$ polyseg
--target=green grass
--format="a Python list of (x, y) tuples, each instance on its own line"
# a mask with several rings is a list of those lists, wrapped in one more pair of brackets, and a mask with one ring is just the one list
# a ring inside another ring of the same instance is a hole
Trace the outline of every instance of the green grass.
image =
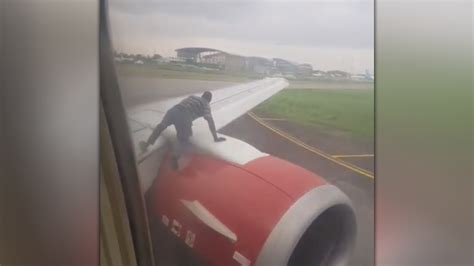
[(316, 89), (292, 89), (290, 90), (284, 90), (257, 107), (257, 111), (274, 116), (288, 119), (294, 122), (307, 126), (322, 126), (328, 128), (333, 128), (345, 131), (356, 137), (363, 138), (374, 138), (374, 94), (373, 90), (338, 90)]
[(203, 80), (218, 81), (243, 82), (247, 82), (257, 78), (243, 75), (228, 73), (222, 71), (201, 69), (191, 66), (183, 66), (168, 64), (154, 66), (146, 65), (118, 64), (116, 64), (117, 71), (120, 76), (130, 76), (156, 78), (181, 79)]

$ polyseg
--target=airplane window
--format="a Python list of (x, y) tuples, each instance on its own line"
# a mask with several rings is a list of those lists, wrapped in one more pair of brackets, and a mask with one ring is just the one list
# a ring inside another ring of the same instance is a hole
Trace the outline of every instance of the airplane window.
[(155, 263), (163, 265), (374, 265), (374, 5), (373, 1), (215, 1), (108, 0), (108, 14), (114, 64), (127, 121), (141, 188), (145, 202)]

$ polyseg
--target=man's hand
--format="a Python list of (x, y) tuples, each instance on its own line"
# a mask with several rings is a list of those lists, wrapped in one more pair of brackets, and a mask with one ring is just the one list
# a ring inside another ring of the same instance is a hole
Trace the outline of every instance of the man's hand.
[(148, 144), (148, 143), (144, 141), (140, 141), (139, 143), (139, 147), (142, 153), (146, 151), (147, 150), (149, 145)]
[(213, 140), (216, 142), (221, 142), (227, 140), (223, 137), (218, 137)]

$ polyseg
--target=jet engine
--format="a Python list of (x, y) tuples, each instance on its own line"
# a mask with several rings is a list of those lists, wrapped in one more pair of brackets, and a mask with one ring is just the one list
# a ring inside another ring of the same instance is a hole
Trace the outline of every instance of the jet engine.
[[(172, 169), (169, 154), (165, 159), (160, 168), (158, 176), (149, 192), (151, 215), (161, 228), (157, 249), (157, 260), (169, 256), (173, 249), (179, 246), (195, 260), (192, 264), (218, 265), (346, 265), (356, 237), (356, 222), (353, 208), (350, 201), (344, 193), (318, 176), (298, 166), (278, 158), (256, 151), (254, 156), (245, 155), (248, 160), (231, 160), (246, 146), (237, 140), (229, 139), (223, 149), (228, 153), (227, 157), (218, 152), (194, 152), (185, 156), (182, 168), (177, 171)], [(171, 249), (166, 249), (162, 242), (168, 240), (177, 242)], [(240, 149), (232, 149), (236, 144)]]

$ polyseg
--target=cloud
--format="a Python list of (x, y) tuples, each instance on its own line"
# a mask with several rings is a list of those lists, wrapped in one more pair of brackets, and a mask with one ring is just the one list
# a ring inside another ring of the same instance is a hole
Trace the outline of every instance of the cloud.
[[(253, 43), (258, 46), (266, 45), (270, 47), (287, 47), (283, 49), (297, 48), (332, 49), (369, 51), (373, 51), (374, 35), (374, 23), (373, 2), (369, 1), (240, 1), (205, 1), (201, 0), (183, 1), (133, 0), (135, 1), (111, 0), (111, 15), (112, 27), (118, 47), (139, 47), (141, 43), (163, 46), (165, 50), (169, 43), (179, 43), (179, 40), (212, 40), (206, 46), (212, 47), (213, 42), (220, 41), (243, 43)], [(214, 47), (224, 49), (227, 47)]]

